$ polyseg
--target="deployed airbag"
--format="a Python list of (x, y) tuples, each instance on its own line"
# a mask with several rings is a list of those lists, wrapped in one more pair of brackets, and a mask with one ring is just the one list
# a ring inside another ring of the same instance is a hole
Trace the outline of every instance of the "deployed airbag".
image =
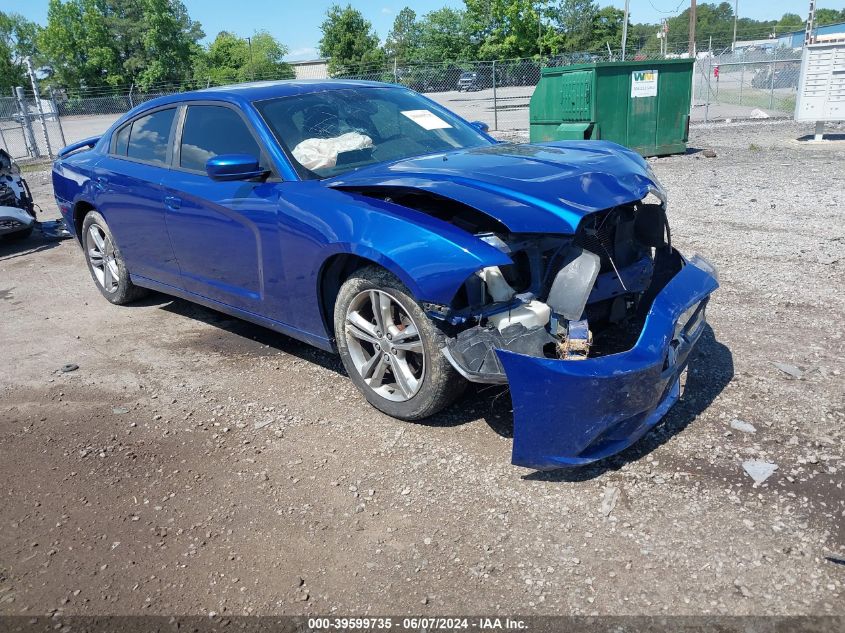
[(372, 138), (357, 132), (349, 132), (333, 138), (312, 138), (304, 140), (295, 146), (292, 152), (295, 159), (306, 168), (310, 170), (316, 170), (336, 167), (338, 155), (342, 153), (369, 148), (373, 146)]

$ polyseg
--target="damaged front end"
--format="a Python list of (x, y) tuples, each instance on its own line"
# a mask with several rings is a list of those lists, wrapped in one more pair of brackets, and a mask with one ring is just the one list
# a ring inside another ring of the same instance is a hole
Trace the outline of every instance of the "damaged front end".
[(474, 382), (509, 384), (514, 408), (513, 464), (542, 470), (586, 464), (616, 453), (633, 443), (658, 422), (679, 396), (680, 378), (690, 352), (704, 329), (704, 312), (709, 296), (718, 286), (715, 269), (700, 256), (687, 260), (672, 247), (662, 191), (654, 188), (644, 200), (584, 216), (575, 235), (561, 236), (513, 234), (488, 230), (475, 235), (510, 256), (512, 265), (484, 268), (469, 278), (449, 306), (423, 304), (429, 316), (449, 323), (455, 334), (442, 352), (461, 375)]
[(5, 150), (0, 149), (0, 236), (7, 236), (27, 234), (32, 231), (36, 221), (33, 199), (27, 184), (21, 176), (20, 169)]

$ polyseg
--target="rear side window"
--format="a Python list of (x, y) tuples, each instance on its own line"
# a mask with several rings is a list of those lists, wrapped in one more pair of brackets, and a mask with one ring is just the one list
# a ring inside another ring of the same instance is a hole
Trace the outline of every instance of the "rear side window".
[[(134, 159), (159, 164), (165, 164), (167, 155), (167, 144), (176, 109), (172, 108), (165, 110), (161, 110), (135, 120), (131, 126), (131, 130), (129, 134), (127, 156)], [(120, 136), (116, 141), (119, 145)]]
[(188, 107), (184, 124), (180, 152), (180, 167), (191, 170), (205, 172), (207, 160), (221, 154), (248, 154), (261, 160), (261, 151), (250, 131), (237, 112), (227, 107), (217, 106), (197, 105)]
[(131, 128), (131, 123), (130, 125), (126, 125), (116, 132), (113, 153), (122, 156), (126, 156), (128, 148), (129, 139)]

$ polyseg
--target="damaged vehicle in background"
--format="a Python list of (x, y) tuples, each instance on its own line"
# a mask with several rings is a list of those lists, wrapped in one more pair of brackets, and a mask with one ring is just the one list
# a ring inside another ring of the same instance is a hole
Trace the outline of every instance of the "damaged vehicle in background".
[(496, 142), (481, 123), (470, 123), (406, 88), (366, 82), (297, 80), (223, 87), (153, 99), (126, 114), (102, 136), (64, 148), (52, 171), (58, 208), (79, 240), (96, 287), (112, 304), (126, 303), (153, 289), (188, 299), (339, 353), (350, 378), (371, 404), (394, 417), (413, 421), (435, 414), (458, 398), (467, 381), (509, 385), (514, 411), (513, 463), (541, 470), (588, 463), (623, 450), (655, 425), (678, 398), (682, 371), (705, 326), (705, 306), (718, 284), (714, 268), (700, 256), (687, 259), (672, 247), (664, 191), (644, 159), (619, 145), (599, 141), (516, 144)]
[(32, 233), (36, 223), (36, 217), (33, 200), (26, 181), (22, 178), (19, 166), (12, 160), (10, 155), (4, 150), (0, 148), (0, 237), (9, 240), (15, 240), (24, 239)]

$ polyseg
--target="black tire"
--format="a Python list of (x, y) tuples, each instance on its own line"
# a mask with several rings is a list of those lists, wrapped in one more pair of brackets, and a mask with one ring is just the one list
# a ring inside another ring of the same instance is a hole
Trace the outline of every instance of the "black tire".
[[(97, 288), (108, 301), (116, 305), (123, 305), (139, 299), (148, 294), (149, 290), (133, 285), (123, 257), (103, 216), (95, 211), (89, 211), (84, 218), (82, 226), (81, 241), (87, 265)], [(109, 284), (110, 288), (106, 288), (103, 281), (99, 279), (92, 258), (92, 249), (95, 245), (94, 238), (91, 233), (91, 227), (96, 227), (105, 236), (105, 252), (112, 257), (117, 269), (117, 275), (111, 277), (116, 283)]]
[[(352, 381), (370, 403), (378, 409), (393, 417), (404, 420), (419, 420), (435, 414), (451, 404), (466, 388), (466, 380), (456, 372), (441, 351), (448, 339), (434, 322), (430, 320), (402, 282), (389, 272), (377, 267), (368, 267), (356, 271), (340, 288), (335, 305), (334, 324), (337, 347), (343, 363)], [(347, 313), (354, 300), (362, 293), (369, 290), (385, 291), (410, 316), (419, 333), (424, 356), (424, 371), (418, 391), (409, 399), (398, 402), (384, 397), (378, 393), (366, 382), (357, 368), (350, 352), (346, 323)]]

